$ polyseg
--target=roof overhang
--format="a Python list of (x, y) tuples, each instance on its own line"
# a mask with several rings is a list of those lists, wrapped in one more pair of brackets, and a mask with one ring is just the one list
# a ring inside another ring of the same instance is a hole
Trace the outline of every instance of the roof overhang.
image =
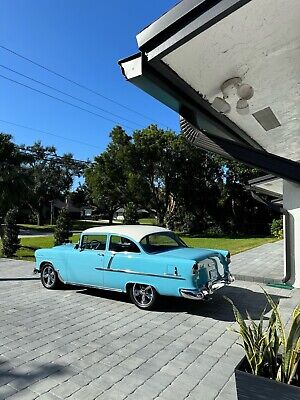
[(253, 179), (249, 181), (249, 188), (258, 192), (275, 198), (281, 198), (282, 200), (283, 194), (283, 179), (277, 177), (273, 175), (267, 175)]
[[(264, 52), (264, 47), (272, 47), (273, 65), (277, 66), (281, 54), (289, 54), (288, 64), (296, 68), (298, 49), (294, 42), (287, 48), (284, 41), (280, 41), (274, 33), (278, 48), (274, 48), (268, 37), (273, 35), (269, 31), (271, 22), (280, 26), (280, 16), (285, 27), (288, 21), (289, 30), (285, 32), (288, 41), (300, 34), (293, 31), (296, 23), (294, 16), (300, 4), (297, 0), (290, 0), (290, 5), (282, 10), (278, 8), (281, 0), (267, 0), (263, 2), (256, 0), (183, 0), (171, 10), (141, 32), (137, 37), (140, 53), (120, 61), (123, 73), (128, 80), (184, 117), (181, 123), (183, 133), (199, 147), (212, 151), (221, 149), (224, 157), (237, 159), (276, 175), (300, 183), (300, 165), (297, 161), (300, 157), (300, 142), (298, 136), (299, 126), (297, 116), (300, 108), (295, 106), (299, 96), (294, 96), (294, 87), (285, 86), (286, 91), (292, 91), (292, 100), (288, 98), (290, 110), (281, 113), (282, 124), (267, 133), (252, 115), (240, 117), (234, 110), (226, 116), (216, 111), (211, 105), (213, 97), (217, 95), (222, 81), (238, 74), (246, 79), (250, 84), (259, 75), (259, 71), (255, 70), (257, 51), (252, 54), (252, 43), (247, 41), (257, 36), (261, 44), (260, 52)], [(257, 80), (255, 88), (256, 97), (250, 105), (253, 113), (257, 115), (258, 108), (267, 108), (266, 98), (273, 100), (272, 107), (279, 107), (273, 98), (279, 95), (270, 96), (272, 80), (267, 85)], [(266, 20), (265, 26), (261, 26), (258, 34), (257, 23)], [(284, 76), (275, 67), (276, 78)], [(292, 85), (294, 78), (293, 71), (288, 70), (292, 77), (292, 82), (286, 82)], [(270, 71), (269, 57), (267, 65), (260, 61)], [(230, 28), (235, 31), (234, 37), (230, 36)], [(277, 82), (282, 93), (282, 81)], [(234, 65), (243, 64), (239, 71)], [(228, 39), (233, 46), (227, 49)], [(235, 64), (232, 64), (232, 55), (236, 57)], [(245, 43), (240, 44), (239, 33)], [(222, 33), (230, 38), (223, 40)], [(215, 66), (219, 59), (223, 64)], [(244, 71), (246, 61), (250, 64)], [(261, 75), (265, 76), (265, 71), (261, 69)], [(279, 142), (283, 136), (285, 141)]]

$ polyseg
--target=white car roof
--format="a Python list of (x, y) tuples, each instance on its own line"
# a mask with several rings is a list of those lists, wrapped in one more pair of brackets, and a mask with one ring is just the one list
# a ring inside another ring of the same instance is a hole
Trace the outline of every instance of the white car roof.
[(133, 239), (138, 242), (147, 235), (155, 233), (164, 232), (169, 232), (171, 231), (163, 227), (148, 225), (123, 225), (119, 224), (121, 225), (116, 225), (96, 227), (90, 228), (82, 232), (82, 234), (87, 234), (92, 233), (94, 234), (109, 233), (127, 236)]

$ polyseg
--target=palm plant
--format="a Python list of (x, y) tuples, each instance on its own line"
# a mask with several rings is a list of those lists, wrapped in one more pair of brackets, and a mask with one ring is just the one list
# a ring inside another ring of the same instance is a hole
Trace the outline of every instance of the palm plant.
[(255, 322), (247, 312), (247, 318), (251, 322), (247, 324), (241, 313), (231, 300), (226, 298), (232, 305), (235, 318), (239, 326), (239, 330), (232, 329), (241, 336), (247, 360), (252, 374), (267, 377), (285, 383), (289, 384), (293, 383), (299, 385), (300, 375), (298, 370), (298, 366), (300, 358), (300, 305), (296, 306), (292, 314), (292, 320), (289, 332), (286, 334), (284, 325), (279, 310), (279, 305), (275, 303), (270, 295), (263, 289), (268, 302), (272, 310), (271, 317), (265, 326), (264, 319), (265, 308), (263, 311), (258, 322)]

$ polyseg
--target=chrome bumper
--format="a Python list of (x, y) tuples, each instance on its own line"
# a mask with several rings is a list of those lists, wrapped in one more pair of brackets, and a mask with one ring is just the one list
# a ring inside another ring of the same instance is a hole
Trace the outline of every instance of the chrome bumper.
[(235, 278), (231, 275), (229, 275), (226, 279), (217, 281), (213, 283), (210, 282), (205, 286), (198, 290), (181, 289), (180, 292), (182, 297), (189, 299), (196, 300), (203, 300), (210, 295), (215, 291), (226, 285), (228, 285), (234, 282)]

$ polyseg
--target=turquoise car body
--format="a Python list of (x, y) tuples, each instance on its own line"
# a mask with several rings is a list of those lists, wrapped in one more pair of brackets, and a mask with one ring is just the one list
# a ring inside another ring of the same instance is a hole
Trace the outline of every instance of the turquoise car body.
[[(40, 272), (45, 263), (51, 263), (56, 271), (60, 280), (64, 283), (124, 292), (128, 291), (128, 285), (136, 283), (151, 285), (160, 295), (182, 297), (201, 300), (218, 288), (232, 282), (233, 278), (229, 272), (230, 255), (227, 250), (221, 250), (197, 248), (191, 248), (182, 246), (172, 249), (168, 248), (154, 253), (147, 252), (141, 242), (146, 235), (164, 234), (162, 235), (174, 234), (166, 228), (133, 226), (122, 226), (92, 228), (82, 232), (79, 244), (66, 244), (48, 249), (40, 249), (35, 252), (36, 262), (35, 272)], [(111, 236), (115, 238), (119, 236), (135, 245), (135, 252), (127, 251), (121, 251), (117, 252), (110, 250)], [(97, 237), (101, 235), (105, 236), (106, 242), (101, 249), (91, 249), (84, 246), (84, 238), (93, 236)]]

